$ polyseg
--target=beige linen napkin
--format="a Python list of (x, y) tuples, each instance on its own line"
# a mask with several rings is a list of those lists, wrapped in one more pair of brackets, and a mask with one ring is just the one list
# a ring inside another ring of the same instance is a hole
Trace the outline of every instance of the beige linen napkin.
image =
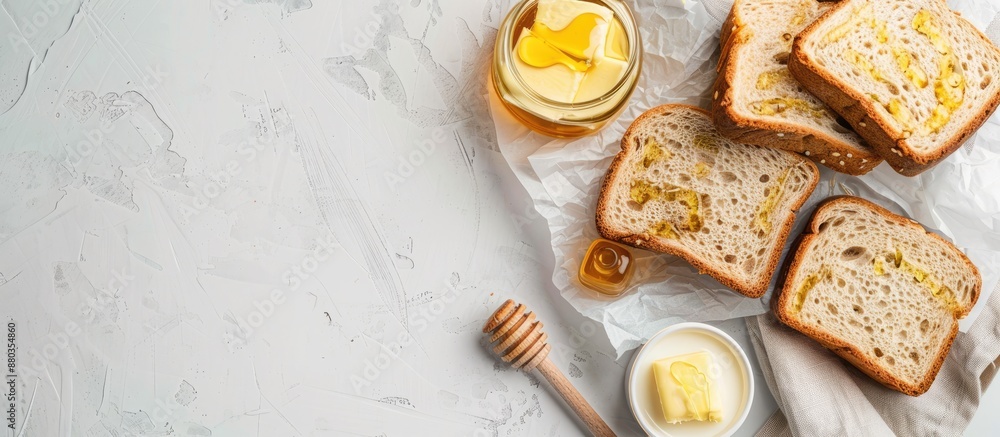
[(778, 322), (771, 313), (746, 319), (752, 342), (764, 377), (779, 406), (779, 411), (769, 419), (757, 434), (763, 436), (884, 436), (961, 435), (975, 413), (981, 397), (1000, 367), (1000, 285), (966, 334), (959, 332), (944, 364), (929, 391), (918, 397), (911, 397), (884, 387), (812, 340)]

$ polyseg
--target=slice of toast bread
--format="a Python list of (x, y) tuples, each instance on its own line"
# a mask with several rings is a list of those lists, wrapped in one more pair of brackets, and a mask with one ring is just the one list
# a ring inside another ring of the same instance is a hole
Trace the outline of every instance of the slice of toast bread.
[(928, 390), (943, 363), (958, 330), (958, 320), (968, 314), (978, 299), (982, 281), (977, 269), (963, 253), (941, 237), (927, 231), (918, 223), (857, 197), (844, 196), (828, 199), (817, 208), (787, 265), (780, 296), (772, 301), (776, 317), (785, 324), (817, 341), (887, 387), (915, 397)]
[(831, 11), (810, 25), (795, 38), (788, 69), (805, 87), (835, 110), (900, 174), (914, 176), (933, 166), (960, 147), (987, 119), (996, 109), (1000, 100), (1000, 51), (973, 25), (954, 12), (942, 0), (845, 0), (836, 4)]
[(794, 37), (809, 24), (832, 7), (832, 3), (821, 3), (815, 0), (736, 0), (723, 27), (722, 50), (711, 108), (716, 127), (722, 135), (738, 142), (778, 148), (804, 154), (816, 162), (839, 172), (855, 175), (865, 174), (882, 162), (882, 158), (859, 137), (836, 112), (806, 90), (789, 73), (787, 63)]
[(815, 165), (799, 155), (782, 150), (735, 143), (718, 135), (706, 110), (684, 105), (664, 105), (650, 109), (638, 117), (627, 130), (621, 142), (621, 148), (605, 176), (597, 206), (596, 223), (602, 237), (637, 247), (679, 256), (735, 291), (750, 297), (760, 297), (765, 293), (775, 270), (796, 212), (818, 183), (819, 173)]

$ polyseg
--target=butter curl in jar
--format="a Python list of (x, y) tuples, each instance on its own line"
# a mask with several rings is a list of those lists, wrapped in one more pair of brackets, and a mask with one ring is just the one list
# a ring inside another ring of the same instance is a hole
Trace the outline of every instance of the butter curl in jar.
[(492, 75), (493, 90), (510, 113), (528, 127), (545, 135), (568, 138), (584, 136), (596, 132), (618, 116), (626, 106), (639, 77), (642, 60), (642, 46), (638, 28), (627, 4), (617, 0), (526, 0), (517, 4), (506, 16), (499, 31), (494, 52)]

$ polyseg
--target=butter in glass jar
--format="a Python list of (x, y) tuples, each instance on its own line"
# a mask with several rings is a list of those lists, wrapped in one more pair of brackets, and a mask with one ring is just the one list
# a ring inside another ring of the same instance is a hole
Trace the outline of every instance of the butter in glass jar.
[(493, 90), (510, 113), (529, 128), (549, 136), (569, 138), (583, 136), (596, 132), (618, 116), (626, 106), (639, 77), (642, 60), (642, 45), (637, 25), (627, 5), (617, 0), (526, 0), (514, 6), (502, 23), (495, 46), (492, 70)]

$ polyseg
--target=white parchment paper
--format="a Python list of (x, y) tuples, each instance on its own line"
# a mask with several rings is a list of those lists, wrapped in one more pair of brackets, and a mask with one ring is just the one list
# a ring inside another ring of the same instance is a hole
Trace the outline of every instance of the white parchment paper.
[[(685, 103), (707, 108), (718, 56), (718, 34), (732, 1), (722, 0), (641, 0), (630, 3), (640, 25), (645, 49), (642, 77), (629, 107), (618, 120), (596, 135), (576, 140), (556, 140), (533, 133), (508, 116), (495, 96), (490, 99), (501, 151), (532, 198), (537, 211), (547, 220), (556, 266), (552, 279), (564, 298), (583, 314), (602, 323), (619, 356), (639, 345), (663, 327), (683, 321), (712, 321), (765, 313), (775, 282), (762, 299), (747, 299), (697, 271), (680, 258), (635, 249), (636, 272), (632, 287), (621, 297), (609, 300), (580, 285), (576, 274), (588, 245), (598, 236), (594, 218), (599, 186), (614, 155), (620, 150), (620, 136), (637, 115), (654, 106), (667, 103)], [(886, 163), (861, 178), (839, 174), (821, 167), (822, 180), (799, 214), (785, 249), (802, 229), (816, 203), (834, 194), (859, 195), (916, 220), (955, 243), (979, 268), (984, 280), (979, 303), (961, 325), (963, 332), (972, 323), (1000, 279), (1000, 119), (995, 115), (960, 149), (936, 167), (912, 179), (898, 175)], [(1000, 27), (994, 20), (998, 7), (985, 0), (961, 0), (948, 3), (995, 39)]]

